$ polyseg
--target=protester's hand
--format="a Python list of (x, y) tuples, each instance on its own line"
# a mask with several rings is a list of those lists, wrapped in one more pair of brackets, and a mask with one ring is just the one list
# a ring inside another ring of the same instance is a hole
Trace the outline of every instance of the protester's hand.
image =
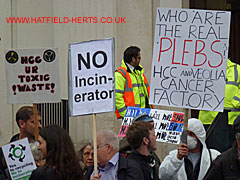
[(178, 151), (177, 158), (181, 160), (182, 160), (183, 157), (188, 155), (188, 148), (187, 144), (181, 144), (180, 146), (179, 144)]
[(94, 175), (90, 177), (90, 180), (99, 180), (101, 178), (102, 174), (97, 174), (99, 175)]

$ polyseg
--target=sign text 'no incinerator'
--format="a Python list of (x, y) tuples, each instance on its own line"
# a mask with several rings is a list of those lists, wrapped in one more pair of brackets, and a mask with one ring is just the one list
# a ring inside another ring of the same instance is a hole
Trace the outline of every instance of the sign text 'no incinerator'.
[(74, 44), (70, 45), (69, 83), (70, 110), (72, 116), (95, 113), (107, 112), (114, 111), (114, 78), (113, 43), (113, 39), (107, 39), (105, 40), (99, 40)]

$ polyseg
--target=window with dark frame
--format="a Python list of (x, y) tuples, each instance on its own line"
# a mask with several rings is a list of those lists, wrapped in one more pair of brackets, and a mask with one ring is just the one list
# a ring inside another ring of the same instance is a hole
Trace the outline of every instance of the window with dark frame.
[(64, 128), (68, 133), (69, 131), (69, 115), (68, 104), (68, 100), (61, 100), (61, 102), (57, 103), (42, 103), (37, 105), (37, 107), (41, 114), (42, 118), (42, 126), (55, 125), (59, 125), (59, 126)]

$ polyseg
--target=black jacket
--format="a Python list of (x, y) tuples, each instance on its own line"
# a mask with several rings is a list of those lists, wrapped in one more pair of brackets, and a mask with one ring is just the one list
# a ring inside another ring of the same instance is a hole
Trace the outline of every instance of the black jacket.
[[(2, 149), (2, 147), (0, 147), (0, 180), (4, 179), (6, 180), (10, 179), (10, 175), (8, 171), (6, 163), (4, 157)], [(10, 142), (13, 142), (19, 139), (19, 135), (20, 135), (19, 133), (15, 135), (11, 138)]]
[(126, 157), (129, 159), (131, 159), (137, 162), (140, 167), (144, 177), (144, 180), (151, 180), (154, 178), (151, 178), (151, 170), (154, 175), (153, 168), (148, 164), (152, 163), (153, 159), (154, 159), (153, 156), (148, 156), (142, 155), (136, 151), (134, 150), (131, 151), (133, 152)]
[[(128, 157), (132, 152), (133, 150), (129, 144), (126, 139), (126, 137), (125, 137), (119, 141), (119, 144), (120, 148), (119, 152), (124, 155), (124, 156), (128, 158)], [(159, 168), (161, 164), (161, 162), (156, 153), (154, 151), (151, 153), (151, 157), (152, 156), (154, 160), (153, 173), (153, 180), (159, 180)]]
[(207, 173), (204, 178), (204, 180), (236, 180), (240, 179), (240, 162), (238, 159), (237, 145), (238, 144), (234, 143), (233, 147), (228, 150), (217, 157), (212, 163)]
[(19, 140), (20, 133), (16, 134), (10, 139), (10, 142), (13, 142)]
[[(124, 157), (120, 154), (119, 153), (119, 157), (118, 172), (117, 170), (118, 176), (118, 180), (144, 180), (143, 175), (138, 164), (134, 161), (128, 159)], [(88, 169), (87, 173), (84, 176), (84, 180), (89, 180), (94, 168), (93, 166), (90, 166)]]
[(41, 166), (43, 167), (38, 167), (37, 169), (33, 171), (29, 179), (30, 180), (57, 180), (56, 176), (52, 169), (53, 168), (45, 168), (45, 166)]
[(0, 180), (8, 180), (8, 179), (4, 171), (0, 169)]

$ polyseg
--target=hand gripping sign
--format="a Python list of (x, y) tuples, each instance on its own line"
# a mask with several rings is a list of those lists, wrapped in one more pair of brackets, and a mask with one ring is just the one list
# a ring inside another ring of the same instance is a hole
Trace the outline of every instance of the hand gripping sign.
[(98, 172), (97, 169), (97, 155), (96, 132), (96, 113), (110, 112), (115, 110), (115, 98), (114, 91), (115, 87), (114, 74), (114, 38), (108, 39), (96, 40), (87, 42), (83, 42), (69, 45), (69, 67), (68, 65), (69, 73), (69, 107), (71, 116), (75, 116), (87, 114), (93, 114), (93, 129), (94, 159), (94, 171), (96, 176)]

